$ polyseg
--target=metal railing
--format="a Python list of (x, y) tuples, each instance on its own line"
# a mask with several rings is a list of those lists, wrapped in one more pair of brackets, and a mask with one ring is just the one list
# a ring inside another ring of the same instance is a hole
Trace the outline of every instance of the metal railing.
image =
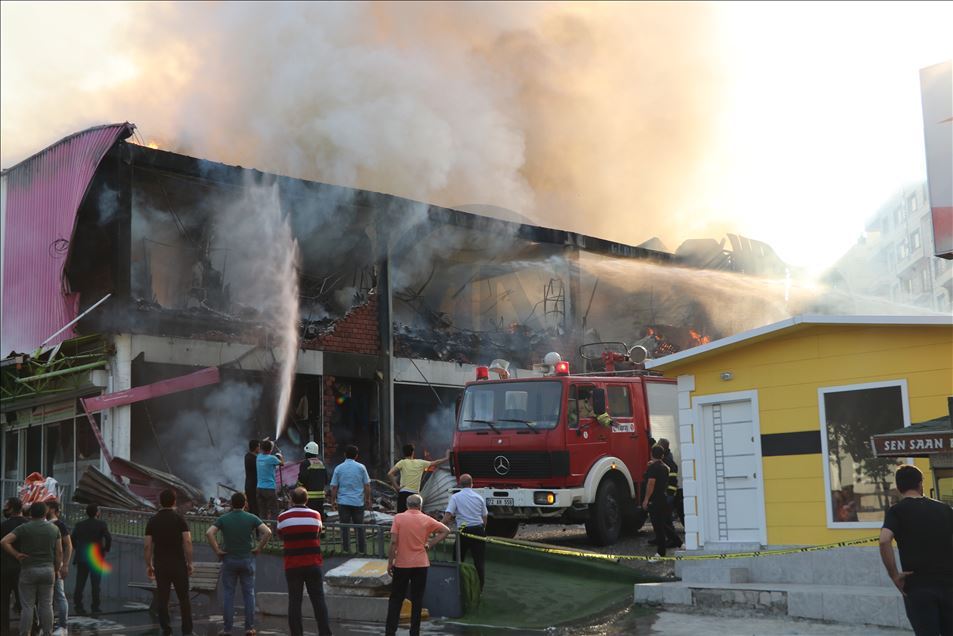
[[(328, 556), (365, 556), (373, 558), (387, 558), (390, 547), (390, 525), (360, 524), (342, 524), (330, 522), (325, 525), (321, 536), (322, 552)], [(100, 507), (100, 520), (104, 521), (112, 534), (118, 536), (138, 538), (144, 537), (148, 520), (156, 513), (113, 508)], [(185, 519), (191, 531), (193, 543), (207, 544), (206, 533), (217, 517), (186, 514)], [(436, 561), (457, 561), (456, 536), (452, 534), (431, 551), (431, 558)], [(84, 504), (66, 503), (65, 510), (68, 525), (72, 526), (86, 517)], [(275, 532), (263, 552), (281, 555), (282, 547), (281, 541)], [(363, 533), (365, 549), (361, 552), (358, 536)], [(345, 551), (343, 539), (345, 531), (349, 533), (348, 547)], [(275, 531), (276, 523), (269, 520), (268, 525)]]

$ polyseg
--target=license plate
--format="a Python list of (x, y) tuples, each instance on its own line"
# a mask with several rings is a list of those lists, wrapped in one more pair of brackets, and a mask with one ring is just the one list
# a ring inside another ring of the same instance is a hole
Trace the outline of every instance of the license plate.
[(514, 507), (514, 498), (502, 498), (492, 497), (486, 499), (487, 506), (503, 506)]

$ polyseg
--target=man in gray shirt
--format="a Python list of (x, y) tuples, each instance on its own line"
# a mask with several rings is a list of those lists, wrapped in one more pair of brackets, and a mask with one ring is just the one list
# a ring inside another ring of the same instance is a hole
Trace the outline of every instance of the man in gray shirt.
[(20, 636), (29, 636), (32, 627), (34, 610), (38, 613), (41, 627), (44, 633), (51, 634), (53, 629), (53, 592), (56, 574), (62, 567), (63, 555), (59, 529), (45, 520), (47, 505), (41, 502), (35, 502), (30, 505), (30, 521), (19, 526), (0, 540), (3, 549), (21, 563), (19, 586), (22, 608), (20, 619)]
[(486, 536), (487, 509), (485, 499), (472, 489), (472, 477), (468, 474), (462, 474), (459, 480), (461, 490), (450, 497), (447, 510), (443, 516), (442, 521), (446, 526), (452, 519), (456, 522), (459, 534), (461, 562), (465, 561), (468, 550), (472, 551), (474, 564), (478, 574), (482, 591), (485, 580), (485, 556), (486, 542), (478, 538), (471, 538), (466, 535)]

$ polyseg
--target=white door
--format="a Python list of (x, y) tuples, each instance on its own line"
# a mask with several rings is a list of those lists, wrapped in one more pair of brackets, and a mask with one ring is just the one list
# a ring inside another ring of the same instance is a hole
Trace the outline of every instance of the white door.
[(701, 405), (701, 424), (705, 439), (705, 463), (706, 499), (704, 503), (705, 527), (705, 542), (754, 542), (761, 543), (765, 542), (763, 493), (761, 469), (760, 438), (756, 402), (750, 399), (706, 403)]

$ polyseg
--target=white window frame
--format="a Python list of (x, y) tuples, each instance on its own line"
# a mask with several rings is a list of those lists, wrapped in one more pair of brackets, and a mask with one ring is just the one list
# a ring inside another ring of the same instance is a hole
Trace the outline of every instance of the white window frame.
[[(825, 503), (827, 527), (833, 529), (882, 528), (882, 521), (837, 522), (833, 518), (831, 490), (831, 480), (828, 447), (828, 439), (825, 402), (824, 398), (826, 394), (868, 389), (900, 387), (901, 391), (903, 426), (908, 428), (911, 424), (909, 409), (909, 400), (906, 378), (886, 381), (825, 387), (818, 387), (819, 422), (821, 430), (822, 462), (825, 491)], [(907, 463), (912, 464), (913, 460), (908, 458)]]

